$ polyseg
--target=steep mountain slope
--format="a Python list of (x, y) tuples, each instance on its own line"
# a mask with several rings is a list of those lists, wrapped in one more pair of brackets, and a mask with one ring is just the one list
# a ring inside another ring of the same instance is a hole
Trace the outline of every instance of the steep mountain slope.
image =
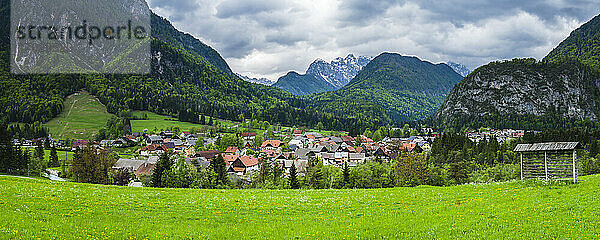
[(491, 63), (476, 70), (457, 85), (452, 91), (443, 105), (433, 117), (435, 123), (459, 128), (464, 126), (479, 127), (484, 126), (533, 129), (556, 128), (575, 120), (583, 120), (587, 118), (595, 121), (600, 115), (600, 96), (599, 92), (600, 80), (598, 69), (600, 49), (600, 17), (596, 17), (575, 31), (546, 57), (543, 62), (538, 62), (534, 59), (521, 59), (509, 61)]
[(271, 86), (279, 88), (295, 95), (306, 95), (325, 91), (329, 91), (334, 90), (334, 87), (325, 81), (312, 75), (307, 74), (303, 75), (293, 71), (288, 73), (284, 76), (280, 77), (278, 81)]
[(203, 57), (212, 65), (224, 72), (233, 75), (233, 73), (229, 66), (217, 51), (189, 34), (180, 31), (174, 28), (168, 20), (153, 13), (152, 13), (151, 17), (152, 33), (153, 37), (160, 39), (171, 44), (176, 45), (189, 51), (194, 52)]
[(461, 64), (452, 62), (445, 63), (450, 67), (456, 72), (462, 76), (465, 77), (473, 71), (471, 70), (465, 66)]
[(566, 58), (576, 59), (587, 65), (591, 66), (597, 69), (600, 69), (600, 14), (591, 20), (572, 32), (569, 37), (562, 42), (545, 57), (542, 61), (549, 62), (554, 62)]
[[(185, 121), (197, 122), (199, 114), (232, 120), (251, 117), (258, 120), (291, 125), (313, 126), (321, 121), (325, 128), (336, 129), (357, 126), (355, 119), (324, 113), (307, 108), (304, 100), (276, 88), (246, 82), (231, 74), (229, 68), (216, 52), (192, 37), (176, 30), (166, 20), (154, 15), (152, 19), (152, 50), (151, 73), (147, 75), (13, 75), (9, 73), (9, 43), (4, 37), (0, 43), (0, 84), (7, 87), (0, 89), (0, 122), (45, 122), (58, 115), (62, 111), (63, 98), (82, 89), (86, 89), (103, 103), (111, 114), (126, 110), (146, 110), (161, 114), (176, 116)], [(0, 0), (2, 23), (9, 22), (9, 0)], [(9, 36), (9, 26), (2, 25), (2, 36)]]
[(356, 57), (352, 54), (350, 54), (344, 58), (339, 57), (333, 60), (329, 63), (321, 59), (315, 60), (309, 67), (305, 74), (299, 74), (295, 72), (291, 72), (280, 78), (274, 86), (296, 95), (308, 95), (308, 94), (324, 92), (338, 89), (344, 86), (365, 66), (369, 63), (372, 58), (365, 56)]
[(408, 57), (392, 53), (383, 53), (374, 59), (362, 69), (350, 83), (338, 90), (309, 96), (313, 107), (339, 115), (348, 115), (352, 116), (361, 115), (376, 117), (384, 121), (391, 121), (395, 122), (421, 120), (433, 113), (442, 103), (445, 96), (462, 77), (445, 64), (433, 64), (414, 57)]

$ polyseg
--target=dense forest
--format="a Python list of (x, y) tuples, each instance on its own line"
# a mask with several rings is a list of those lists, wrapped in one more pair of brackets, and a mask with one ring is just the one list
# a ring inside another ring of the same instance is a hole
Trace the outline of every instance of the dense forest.
[(569, 37), (562, 42), (543, 59), (544, 62), (553, 62), (568, 58), (575, 59), (582, 62), (582, 63), (600, 70), (600, 14), (591, 20), (572, 32)]

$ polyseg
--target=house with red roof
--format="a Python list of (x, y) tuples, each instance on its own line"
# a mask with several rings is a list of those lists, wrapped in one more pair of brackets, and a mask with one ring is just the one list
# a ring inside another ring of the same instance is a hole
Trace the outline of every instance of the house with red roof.
[(302, 136), (302, 132), (304, 131), (301, 130), (294, 130), (293, 132), (293, 136)]
[(254, 139), (256, 135), (256, 133), (252, 132), (245, 132), (240, 134), (242, 138), (242, 139), (247, 140)]
[(261, 149), (277, 149), (284, 143), (280, 140), (265, 140), (261, 145)]
[(211, 150), (207, 151), (200, 151), (195, 153), (194, 158), (203, 158), (209, 161), (215, 158), (219, 153), (219, 151), (217, 150)]
[(228, 147), (224, 153), (227, 155), (240, 155), (240, 151), (238, 147)]
[(240, 176), (259, 169), (258, 160), (256, 157), (252, 156), (227, 155), (223, 156), (228, 168), (228, 172), (233, 173)]
[(145, 156), (155, 155), (159, 155), (167, 151), (167, 147), (163, 144), (152, 144), (147, 146), (146, 146), (141, 149), (140, 150), (140, 155)]

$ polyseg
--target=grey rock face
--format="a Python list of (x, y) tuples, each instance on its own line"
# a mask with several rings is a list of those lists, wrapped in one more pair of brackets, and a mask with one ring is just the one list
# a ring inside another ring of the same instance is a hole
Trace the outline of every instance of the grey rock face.
[(587, 118), (594, 120), (598, 119), (598, 88), (600, 84), (600, 78), (595, 76), (576, 66), (557, 67), (545, 66), (539, 64), (518, 66), (502, 63), (497, 63), (492, 66), (485, 66), (459, 83), (451, 92), (442, 106), (434, 116), (436, 120), (443, 122), (449, 122), (461, 116), (479, 117), (502, 116), (543, 116), (553, 111), (564, 118), (581, 120)]
[(315, 78), (319, 78), (331, 84), (335, 89), (339, 89), (349, 83), (351, 79), (355, 77), (358, 72), (372, 60), (372, 57), (364, 56), (356, 57), (352, 54), (350, 54), (344, 58), (339, 57), (328, 63), (320, 59), (315, 60), (309, 67), (306, 74), (314, 76)]

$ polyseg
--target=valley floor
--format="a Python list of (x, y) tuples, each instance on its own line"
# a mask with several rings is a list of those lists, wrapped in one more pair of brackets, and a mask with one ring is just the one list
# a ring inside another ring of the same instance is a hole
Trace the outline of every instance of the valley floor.
[(162, 239), (166, 238), (223, 239), (363, 239), (381, 238), (402, 239), (409, 238), (438, 239), (599, 239), (600, 233), (600, 175), (582, 177), (581, 183), (545, 185), (541, 183), (516, 181), (496, 184), (443, 187), (430, 187), (354, 190), (205, 190), (136, 188), (57, 182), (45, 180), (0, 176), (0, 239)]

